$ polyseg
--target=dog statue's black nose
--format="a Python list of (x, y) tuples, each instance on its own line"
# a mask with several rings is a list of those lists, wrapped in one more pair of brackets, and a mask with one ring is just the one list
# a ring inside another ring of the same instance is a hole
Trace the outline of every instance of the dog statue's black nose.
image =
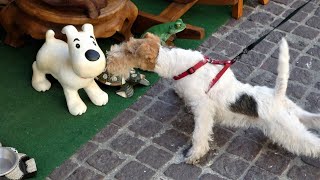
[(100, 54), (96, 51), (91, 49), (89, 50), (87, 50), (85, 54), (85, 57), (90, 61), (95, 61), (99, 59), (100, 58)]

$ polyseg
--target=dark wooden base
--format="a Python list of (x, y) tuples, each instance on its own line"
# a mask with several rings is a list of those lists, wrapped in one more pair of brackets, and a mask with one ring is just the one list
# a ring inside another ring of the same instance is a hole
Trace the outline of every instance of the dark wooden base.
[(56, 33), (56, 37), (62, 39), (66, 36), (61, 33), (61, 29), (65, 26), (70, 24), (76, 26), (79, 30), (84, 23), (91, 23), (94, 27), (95, 34), (96, 38), (105, 38), (110, 37), (117, 32), (121, 34), (127, 41), (132, 35), (131, 28), (138, 15), (138, 9), (130, 0), (109, 0), (108, 4), (105, 8), (101, 9), (101, 13), (99, 17), (95, 19), (88, 18), (85, 13), (63, 9), (64, 8), (54, 9), (50, 6), (37, 0), (16, 0), (15, 2), (11, 3), (1, 10), (0, 15), (1, 23), (7, 33), (5, 40), (5, 43), (11, 46), (16, 47), (23, 45), (25, 35), (29, 35), (33, 38), (38, 39), (44, 39), (46, 31), (49, 29), (53, 29)]

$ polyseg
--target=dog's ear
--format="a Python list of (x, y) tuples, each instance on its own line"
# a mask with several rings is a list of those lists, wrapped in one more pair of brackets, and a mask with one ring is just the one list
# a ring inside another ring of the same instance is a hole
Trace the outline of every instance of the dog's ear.
[(131, 54), (136, 54), (137, 49), (138, 49), (142, 42), (142, 41), (131, 37), (129, 41), (127, 42), (126, 43), (126, 50)]
[(152, 44), (152, 43), (145, 42), (140, 45), (136, 51), (136, 54), (140, 57), (146, 60), (150, 63), (155, 63), (155, 61), (158, 55), (158, 49), (156, 44)]
[(155, 42), (160, 42), (160, 38), (157, 36), (151, 33), (147, 32), (145, 36), (143, 37), (150, 39), (157, 41)]
[(69, 37), (73, 36), (78, 33), (77, 29), (73, 26), (72, 25), (68, 25), (64, 27), (61, 32), (64, 34), (66, 34), (67, 38), (68, 37), (71, 36)]
[(88, 33), (94, 34), (94, 32), (93, 25), (88, 23), (87, 23), (82, 26), (82, 30), (85, 32), (90, 32)]

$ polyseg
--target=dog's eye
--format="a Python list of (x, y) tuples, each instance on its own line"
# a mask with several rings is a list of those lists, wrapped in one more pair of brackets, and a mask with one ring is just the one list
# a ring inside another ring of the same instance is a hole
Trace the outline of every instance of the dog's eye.
[(96, 47), (96, 44), (93, 40), (93, 43)]
[(80, 44), (76, 44), (76, 48), (80, 49), (78, 48), (80, 48)]

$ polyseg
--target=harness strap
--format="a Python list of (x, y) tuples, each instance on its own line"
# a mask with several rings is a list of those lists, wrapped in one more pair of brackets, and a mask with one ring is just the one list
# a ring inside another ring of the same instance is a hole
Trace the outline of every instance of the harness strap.
[(220, 71), (212, 80), (209, 85), (209, 87), (207, 91), (205, 92), (208, 93), (211, 88), (215, 85), (225, 72), (233, 63), (235, 61), (228, 61), (228, 63), (225, 63), (224, 66)]
[(178, 75), (173, 77), (174, 80), (178, 80), (183, 78), (188, 75), (193, 74), (198, 69), (207, 63), (208, 62), (205, 58), (205, 61), (200, 61), (196, 64), (184, 72)]
[(224, 66), (220, 71), (212, 80), (209, 85), (209, 87), (206, 93), (211, 89), (222, 76), (225, 72), (235, 61), (236, 60), (214, 60), (207, 57), (204, 57), (206, 58), (202, 61), (200, 61), (196, 64), (187, 70), (182, 73), (178, 75), (173, 77), (174, 80), (178, 80), (183, 78), (189, 75), (194, 73), (198, 69), (200, 68), (207, 63), (220, 65), (224, 65)]

